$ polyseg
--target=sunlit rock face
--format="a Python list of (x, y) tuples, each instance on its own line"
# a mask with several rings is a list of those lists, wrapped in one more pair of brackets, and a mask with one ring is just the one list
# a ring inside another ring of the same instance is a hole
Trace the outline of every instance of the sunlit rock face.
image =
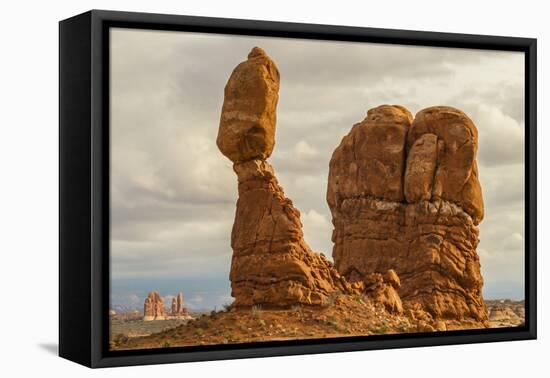
[(158, 291), (151, 291), (148, 295), (144, 302), (144, 315), (143, 320), (146, 321), (160, 320), (164, 320), (166, 317), (165, 309), (163, 300)]
[(476, 249), (479, 241), (477, 226), (483, 217), (483, 203), (476, 162), (477, 146), (477, 129), (471, 120), (461, 111), (450, 107), (434, 107), (423, 110), (414, 117), (402, 106), (383, 105), (369, 111), (366, 118), (351, 129), (334, 152), (330, 161), (327, 196), (334, 226), (333, 239), (333, 257), (337, 270), (350, 281), (364, 281), (367, 275), (394, 270), (400, 278), (399, 294), (405, 308), (421, 308), (433, 318), (448, 321), (470, 322), (472, 326), (487, 326), (487, 314), (481, 291), (483, 283)]
[(237, 176), (239, 196), (231, 240), (233, 252), (230, 276), (234, 306), (264, 305), (269, 306), (289, 306), (297, 304), (322, 305), (333, 292), (349, 293), (362, 291), (362, 284), (349, 285), (338, 273), (332, 264), (321, 254), (314, 253), (304, 240), (300, 213), (285, 195), (276, 178), (273, 168), (266, 160), (271, 154), (275, 143), (276, 107), (278, 99), (279, 75), (276, 65), (261, 48), (253, 48), (246, 61), (239, 64), (232, 73), (226, 86), (217, 142), (220, 151), (234, 163), (233, 168)]

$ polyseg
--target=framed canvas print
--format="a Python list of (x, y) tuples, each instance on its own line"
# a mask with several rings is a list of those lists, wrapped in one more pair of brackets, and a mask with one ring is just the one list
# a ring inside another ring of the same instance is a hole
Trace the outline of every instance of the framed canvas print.
[(91, 367), (99, 367), (528, 339), (536, 338), (536, 43), (533, 39), (102, 11), (95, 10), (60, 22), (60, 356)]

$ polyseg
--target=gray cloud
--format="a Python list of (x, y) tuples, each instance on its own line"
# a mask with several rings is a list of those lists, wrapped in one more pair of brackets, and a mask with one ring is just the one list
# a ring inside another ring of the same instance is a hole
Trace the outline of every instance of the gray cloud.
[(429, 106), (446, 104), (463, 109), (478, 125), (480, 178), (484, 192), (487, 216), (480, 228), (481, 236), (480, 253), (484, 277), (490, 289), (511, 281), (516, 289), (522, 285), (523, 232), (523, 57), (521, 53), (332, 42), (131, 30), (112, 31), (111, 87), (112, 91), (112, 270), (114, 278), (144, 280), (154, 285), (155, 279), (165, 277), (188, 277), (193, 282), (205, 271), (221, 286), (210, 290), (205, 303), (227, 302), (228, 283), (227, 276), (231, 257), (230, 234), (237, 197), (236, 179), (229, 161), (219, 153), (215, 143), (224, 86), (233, 68), (244, 59), (253, 46), (263, 47), (276, 62), (281, 72), (276, 148), (270, 160), (287, 195), (301, 211), (306, 239), (315, 250), (331, 255), (331, 219), (325, 198), (328, 165), (332, 152), (353, 125), (364, 118), (368, 109), (387, 102), (404, 105), (414, 113)]

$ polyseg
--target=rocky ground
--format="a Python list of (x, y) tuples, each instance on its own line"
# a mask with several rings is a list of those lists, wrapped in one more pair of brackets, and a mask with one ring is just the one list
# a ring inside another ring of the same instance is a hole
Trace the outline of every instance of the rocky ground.
[[(287, 309), (268, 309), (257, 306), (246, 308), (234, 308), (203, 315), (192, 321), (146, 336), (129, 337), (114, 333), (110, 343), (113, 350), (143, 349), (153, 348), (271, 341), (377, 335), (386, 334), (443, 331), (447, 329), (475, 328), (475, 325), (452, 323), (446, 325), (442, 322), (430, 322), (414, 316), (410, 311), (405, 311), (405, 315), (393, 315), (388, 313), (381, 304), (375, 305), (363, 296), (341, 296), (335, 298), (333, 303), (329, 303), (324, 306), (297, 306)], [(503, 327), (506, 321), (502, 320), (497, 323), (490, 323), (494, 327)]]
[(489, 320), (492, 328), (509, 327), (520, 326), (524, 325), (525, 319), (525, 301), (515, 301), (507, 299), (505, 300), (489, 300), (485, 301), (487, 307)]
[(138, 319), (130, 319), (126, 320), (120, 319), (111, 319), (111, 329), (112, 335), (117, 336), (119, 339), (124, 337), (131, 338), (143, 336), (148, 336), (154, 333), (157, 333), (166, 330), (171, 329), (184, 324), (188, 321), (184, 320), (173, 319), (165, 320), (143, 321), (142, 316)]
[(359, 297), (344, 297), (335, 299), (335, 303), (321, 307), (297, 306), (287, 309), (265, 309), (258, 306), (247, 308), (229, 309), (202, 316), (186, 324), (145, 337), (125, 338), (115, 335), (111, 343), (112, 348), (118, 350), (198, 345), (219, 344), (333, 337), (380, 334), (419, 331), (418, 327), (412, 324), (406, 316), (389, 316), (382, 306), (375, 306)]

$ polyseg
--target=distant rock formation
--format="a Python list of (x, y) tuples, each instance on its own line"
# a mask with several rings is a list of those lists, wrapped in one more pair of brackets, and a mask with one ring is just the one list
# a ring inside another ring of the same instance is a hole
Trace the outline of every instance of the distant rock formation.
[(433, 320), (470, 322), (472, 326), (487, 326), (487, 314), (481, 291), (483, 283), (476, 248), (478, 244), (478, 225), (483, 217), (483, 204), (476, 163), (477, 143), (477, 130), (471, 120), (461, 111), (450, 107), (432, 107), (419, 112), (414, 119), (409, 111), (400, 106), (383, 105), (368, 111), (367, 117), (351, 129), (334, 152), (330, 162), (327, 195), (327, 200), (333, 217), (333, 257), (337, 270), (350, 281), (366, 281), (371, 273), (382, 273), (392, 269), (399, 275), (401, 283), (398, 292), (405, 306), (418, 311), (418, 304)]
[(492, 327), (511, 327), (523, 325), (525, 324), (525, 301), (516, 301), (507, 299), (505, 300), (487, 300), (486, 305), (488, 309), (488, 316)]
[(148, 295), (144, 302), (144, 313), (143, 320), (146, 321), (161, 320), (165, 320), (166, 316), (164, 304), (163, 300), (158, 291), (151, 291)]
[(180, 292), (179, 292), (176, 298), (176, 308), (178, 313), (183, 312), (181, 311), (185, 310), (184, 303), (183, 294)]
[(171, 303), (171, 315), (176, 315), (178, 314), (177, 305), (177, 301), (176, 297), (173, 297)]
[(221, 152), (234, 163), (233, 168), (237, 175), (239, 196), (231, 240), (233, 252), (230, 277), (235, 306), (265, 305), (270, 306), (290, 306), (296, 304), (323, 305), (334, 292), (350, 293), (358, 290), (363, 284), (350, 285), (338, 273), (331, 263), (321, 254), (313, 253), (304, 240), (299, 212), (285, 195), (275, 176), (273, 168), (266, 160), (272, 153), (275, 141), (276, 115), (279, 85), (279, 73), (275, 64), (262, 49), (255, 47), (250, 53), (247, 60), (236, 67), (227, 83), (217, 139), (217, 144)]
[(171, 315), (173, 316), (186, 315), (189, 313), (188, 312), (184, 305), (183, 295), (180, 291), (176, 297), (172, 298), (171, 309)]

